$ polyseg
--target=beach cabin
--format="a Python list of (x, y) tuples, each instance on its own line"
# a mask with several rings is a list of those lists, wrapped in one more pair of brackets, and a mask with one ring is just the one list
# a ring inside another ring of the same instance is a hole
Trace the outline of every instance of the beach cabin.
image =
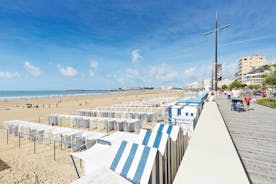
[(207, 98), (208, 97), (208, 93), (207, 92), (203, 92), (202, 94), (195, 98), (181, 99), (180, 98), (176, 104), (179, 105), (184, 105), (195, 106), (199, 108), (200, 111), (200, 113), (203, 107), (204, 102)]
[(116, 173), (120, 175), (128, 180), (132, 183), (147, 184), (159, 184), (160, 182), (159, 178), (162, 177), (159, 174), (157, 163), (157, 158), (161, 156), (157, 149), (135, 143), (124, 141), (123, 140), (109, 168)]
[(168, 108), (168, 120), (169, 124), (174, 125), (180, 125), (183, 130), (184, 136), (187, 132), (189, 136), (190, 137), (191, 137), (193, 133), (197, 121), (199, 117), (199, 113), (200, 111), (198, 107), (199, 106), (181, 105), (173, 105)]
[(160, 132), (153, 132), (150, 130), (144, 130), (142, 129), (137, 138), (136, 143), (147, 146), (152, 147), (157, 149), (160, 154), (160, 157), (157, 157), (156, 163), (157, 165), (159, 174), (158, 183), (163, 184), (172, 183), (172, 181), (170, 175), (171, 175), (170, 170), (171, 172), (170, 164), (168, 163), (170, 156), (169, 148), (170, 142), (171, 141), (168, 135), (169, 134), (164, 134)]
[(172, 105), (168, 107), (168, 122), (171, 124), (176, 124), (177, 120), (177, 119), (181, 118), (181, 111), (184, 106), (182, 105)]
[(158, 153), (157, 149), (131, 142), (126, 141), (122, 141), (120, 145), (113, 145), (113, 146), (98, 144), (92, 147), (95, 149), (90, 149), (89, 152), (71, 153), (71, 155), (76, 157), (80, 157), (84, 160), (85, 170), (85, 176), (82, 177), (73, 182), (72, 184), (95, 183), (101, 183), (128, 184), (132, 183), (149, 184), (158, 184), (158, 180), (159, 176), (157, 171), (156, 160)]
[(182, 113), (184, 117), (183, 120), (179, 120), (177, 123), (182, 129), (185, 136), (186, 132), (190, 138), (191, 137), (193, 133), (197, 122), (199, 117), (199, 109), (197, 107), (193, 106), (186, 106), (182, 109)]
[(171, 174), (168, 176), (172, 177), (170, 179), (172, 182), (175, 176), (177, 171), (183, 157), (188, 144), (189, 139), (187, 135), (184, 135), (182, 129), (178, 126), (174, 125), (162, 124), (157, 123), (153, 129), (152, 131), (155, 132), (157, 132), (170, 135), (169, 136), (171, 141), (169, 143), (169, 153), (170, 157), (168, 157), (169, 161), (168, 163), (169, 163), (171, 170)]

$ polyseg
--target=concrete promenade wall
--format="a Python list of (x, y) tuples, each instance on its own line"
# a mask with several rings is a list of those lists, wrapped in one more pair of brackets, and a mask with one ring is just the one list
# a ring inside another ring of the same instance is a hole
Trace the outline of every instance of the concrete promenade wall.
[(207, 102), (205, 104), (194, 133), (176, 176), (174, 182), (174, 184), (219, 184), (248, 184), (249, 182), (229, 134), (225, 125), (222, 117), (215, 102)]

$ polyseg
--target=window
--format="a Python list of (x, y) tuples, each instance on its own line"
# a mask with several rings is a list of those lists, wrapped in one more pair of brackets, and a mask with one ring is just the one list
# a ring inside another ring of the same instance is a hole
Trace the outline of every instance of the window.
[(191, 113), (191, 116), (193, 116), (193, 113)]
[(188, 113), (186, 111), (185, 115), (188, 116)]
[(180, 116), (181, 114), (181, 109), (177, 109), (177, 115)]

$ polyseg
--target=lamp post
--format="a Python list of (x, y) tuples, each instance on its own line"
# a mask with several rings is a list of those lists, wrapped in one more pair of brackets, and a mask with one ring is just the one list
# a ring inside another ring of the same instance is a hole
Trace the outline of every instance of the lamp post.
[[(215, 33), (215, 91), (217, 91), (217, 86), (218, 78), (217, 73), (218, 57), (218, 32), (221, 30), (228, 28), (231, 25), (229, 24), (225, 25), (220, 27), (218, 27), (218, 20), (217, 11), (216, 13), (216, 26), (214, 30), (204, 33), (205, 36), (209, 35), (213, 33)], [(212, 91), (213, 89), (213, 76), (212, 78)], [(213, 75), (213, 70), (212, 72), (212, 77)], [(213, 63), (211, 64), (213, 65)], [(213, 66), (211, 67), (213, 68)]]

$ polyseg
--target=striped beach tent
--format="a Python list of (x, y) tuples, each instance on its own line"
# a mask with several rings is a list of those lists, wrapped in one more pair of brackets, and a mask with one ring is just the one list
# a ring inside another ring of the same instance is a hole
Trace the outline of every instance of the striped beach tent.
[(93, 174), (86, 175), (72, 182), (71, 184), (105, 184), (109, 183), (116, 184), (131, 184), (133, 183), (123, 177), (115, 173), (114, 172), (107, 168), (99, 168), (101, 169), (97, 169)]
[(170, 164), (168, 163), (170, 156), (169, 148), (170, 142), (171, 141), (168, 134), (164, 134), (160, 132), (154, 132), (150, 130), (146, 130), (142, 129), (138, 136), (137, 140), (136, 142), (140, 144), (158, 149), (159, 153), (157, 160), (157, 164), (159, 175), (158, 182), (159, 184), (168, 183), (172, 183), (171, 178), (171, 172)]
[(165, 134), (168, 134), (171, 140), (169, 143), (170, 143), (169, 148), (170, 148), (169, 152), (170, 157), (168, 158), (170, 161), (169, 163), (171, 168), (172, 176), (171, 174), (172, 178), (170, 179), (173, 179), (176, 174), (178, 168), (180, 164), (185, 151), (188, 144), (188, 138), (187, 134), (185, 135), (183, 135), (183, 133), (182, 129), (178, 126), (174, 125), (164, 124), (157, 123), (154, 128), (153, 131), (153, 132), (157, 132)]
[(156, 158), (158, 153), (157, 149), (142, 145), (137, 144), (132, 142), (122, 141), (122, 142), (110, 166), (111, 170), (129, 180), (130, 182), (140, 184), (146, 184), (151, 183), (153, 184), (158, 183), (158, 172), (156, 172), (157, 167), (156, 166)]

